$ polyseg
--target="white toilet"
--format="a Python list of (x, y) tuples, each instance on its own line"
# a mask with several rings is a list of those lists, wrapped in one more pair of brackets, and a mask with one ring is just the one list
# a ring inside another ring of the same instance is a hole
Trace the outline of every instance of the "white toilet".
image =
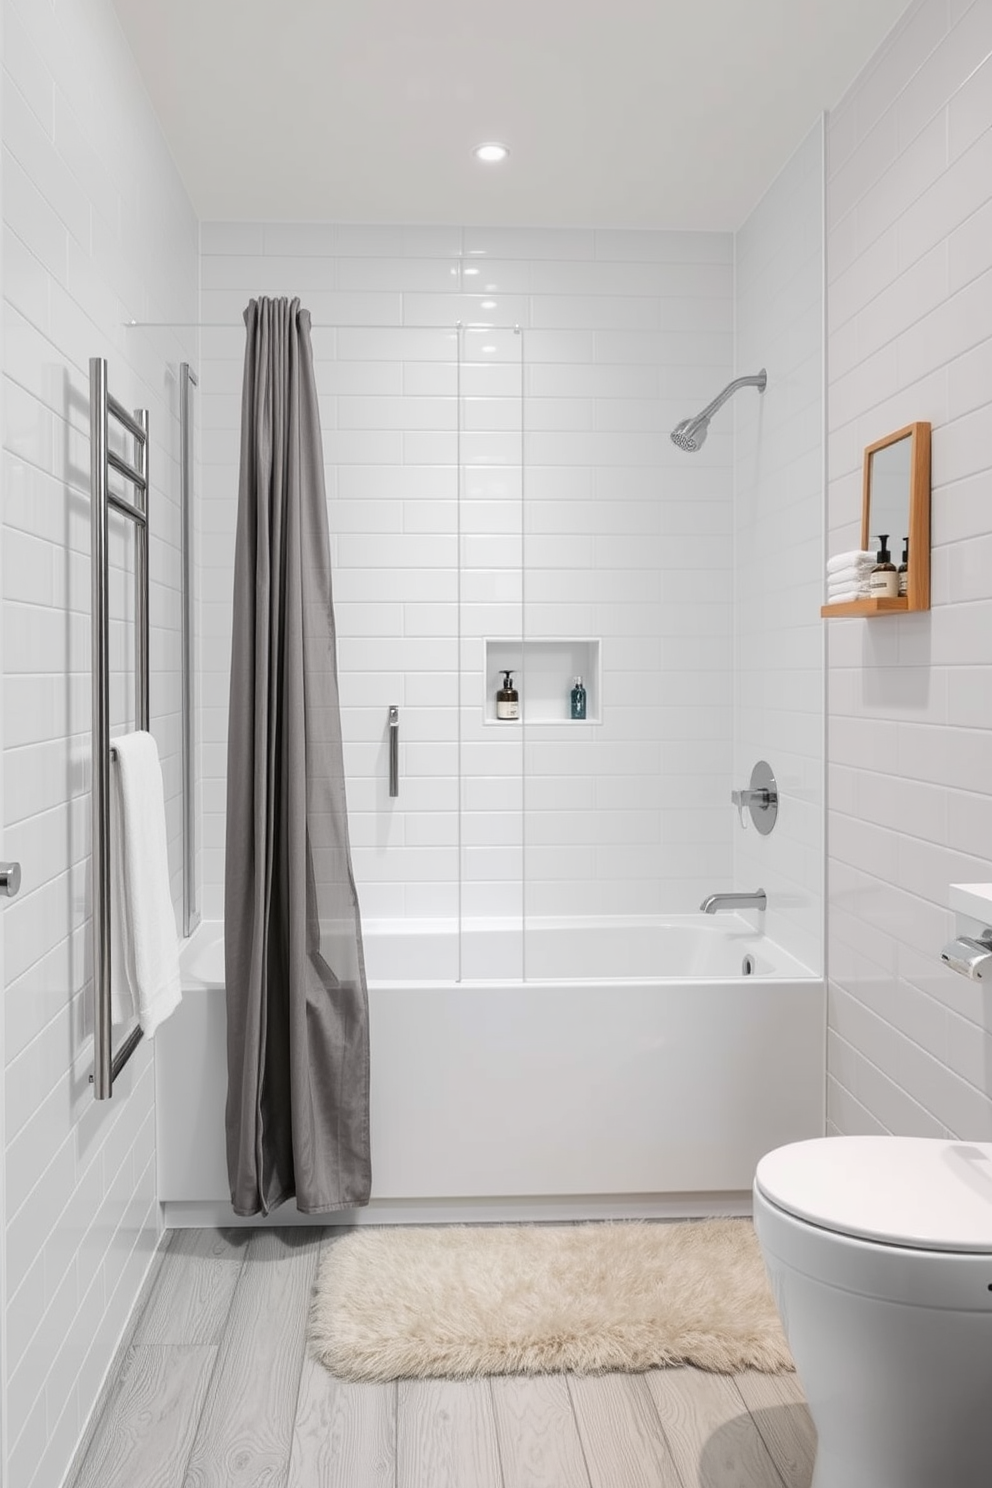
[(818, 1435), (818, 1448), (812, 1488), (989, 1488), (992, 1483), (992, 1144), (893, 1137), (836, 1137), (796, 1143), (770, 1152), (758, 1163), (754, 1185), (754, 1223), (773, 1290)]

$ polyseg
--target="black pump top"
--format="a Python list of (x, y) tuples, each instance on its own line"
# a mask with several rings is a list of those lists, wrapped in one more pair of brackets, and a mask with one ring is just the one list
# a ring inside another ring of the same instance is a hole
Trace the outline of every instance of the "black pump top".
[(908, 562), (908, 536), (904, 538), (904, 546), (902, 556), (902, 563), (907, 564)]
[(504, 670), (503, 675), (504, 679), (503, 688), (504, 691), (508, 691), (512, 690), (512, 670)]
[(879, 537), (880, 546), (877, 555), (877, 562), (881, 564), (891, 562), (891, 558), (888, 546), (888, 534), (880, 534)]

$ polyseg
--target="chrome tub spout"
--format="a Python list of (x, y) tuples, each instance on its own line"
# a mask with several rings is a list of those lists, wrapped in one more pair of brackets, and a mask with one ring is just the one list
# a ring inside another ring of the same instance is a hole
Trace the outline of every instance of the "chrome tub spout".
[(700, 908), (703, 913), (713, 914), (720, 910), (732, 910), (744, 908), (751, 908), (763, 911), (767, 908), (767, 897), (765, 891), (760, 888), (754, 892), (734, 893), (713, 893), (702, 901)]

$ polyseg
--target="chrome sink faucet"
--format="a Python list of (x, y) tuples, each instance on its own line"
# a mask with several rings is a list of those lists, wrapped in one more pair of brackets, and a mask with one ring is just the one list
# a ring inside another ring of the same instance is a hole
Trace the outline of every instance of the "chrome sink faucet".
[(734, 893), (715, 893), (704, 899), (700, 906), (702, 913), (713, 914), (720, 910), (730, 910), (742, 908), (752, 908), (764, 911), (767, 906), (767, 897), (765, 891), (760, 888), (754, 892)]

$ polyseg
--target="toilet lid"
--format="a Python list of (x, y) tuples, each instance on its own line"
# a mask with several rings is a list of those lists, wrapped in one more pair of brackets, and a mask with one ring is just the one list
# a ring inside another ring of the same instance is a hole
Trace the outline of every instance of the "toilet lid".
[(862, 1136), (815, 1139), (778, 1148), (761, 1159), (756, 1170), (755, 1185), (771, 1203), (791, 1214), (829, 1230), (910, 1248), (968, 1252), (992, 1252), (992, 1144), (916, 1138)]

